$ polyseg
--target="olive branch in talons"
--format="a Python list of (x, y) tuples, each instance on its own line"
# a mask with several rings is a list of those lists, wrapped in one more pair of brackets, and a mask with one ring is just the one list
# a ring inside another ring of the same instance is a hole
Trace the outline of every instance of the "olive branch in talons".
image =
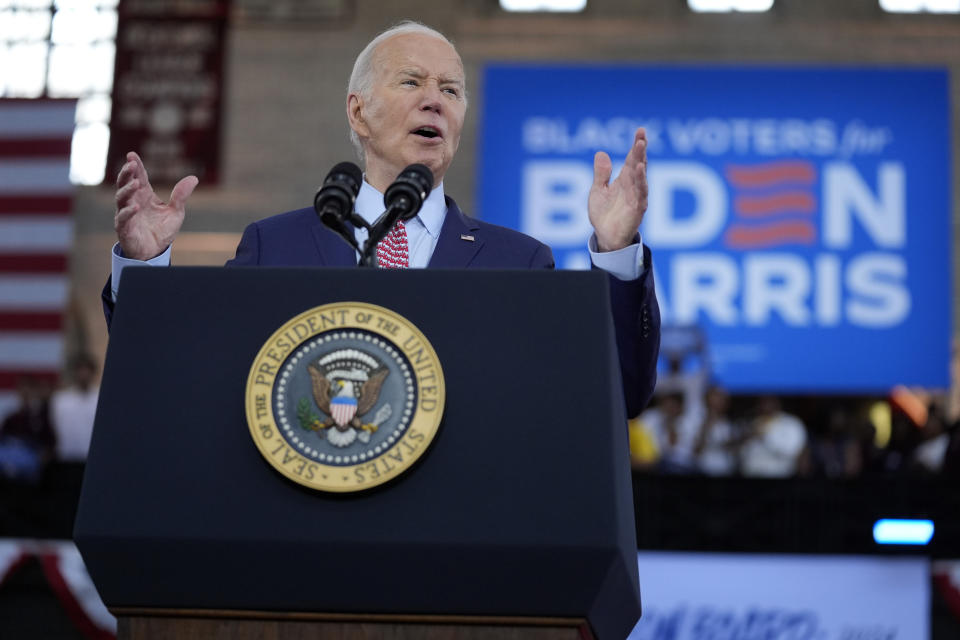
[(328, 426), (325, 422), (321, 420), (321, 417), (312, 411), (308, 398), (301, 398), (297, 405), (297, 419), (302, 429), (309, 431), (317, 431)]

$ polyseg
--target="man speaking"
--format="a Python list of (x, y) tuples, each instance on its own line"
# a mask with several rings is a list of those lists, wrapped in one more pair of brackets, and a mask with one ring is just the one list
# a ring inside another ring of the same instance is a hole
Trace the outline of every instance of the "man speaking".
[[(416, 22), (403, 22), (375, 37), (357, 57), (349, 82), (346, 106), (351, 138), (364, 160), (364, 179), (355, 203), (355, 212), (370, 224), (383, 213), (383, 193), (406, 167), (418, 162), (432, 171), (434, 187), (413, 219), (398, 223), (380, 243), (377, 250), (381, 266), (423, 268), (553, 268), (552, 253), (547, 246), (521, 233), (467, 217), (444, 191), (443, 180), (457, 150), (468, 104), (462, 61), (452, 44), (439, 32)], [(649, 251), (640, 244), (638, 230), (647, 206), (645, 130), (639, 128), (620, 175), (611, 182), (612, 164), (606, 152), (595, 154), (594, 179), (587, 206), (594, 233), (589, 242), (592, 263), (610, 274), (612, 308), (628, 415), (638, 415), (653, 393), (659, 344), (659, 311), (655, 297)], [(153, 191), (141, 159), (131, 151), (117, 178), (115, 228), (119, 239), (113, 250), (112, 276), (104, 290), (104, 307), (109, 321), (124, 267), (136, 264), (169, 265), (171, 244), (183, 223), (186, 202), (199, 181), (195, 176), (185, 177), (174, 186), (168, 202), (161, 201)], [(314, 266), (355, 267), (358, 253), (321, 223), (312, 207), (271, 217), (247, 226), (231, 265)], [(354, 232), (359, 245), (367, 239), (367, 230), (358, 225)]]

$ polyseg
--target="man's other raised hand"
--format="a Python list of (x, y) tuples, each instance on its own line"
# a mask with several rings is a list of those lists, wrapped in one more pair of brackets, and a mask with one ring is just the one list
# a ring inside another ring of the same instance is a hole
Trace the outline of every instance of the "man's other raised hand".
[(143, 162), (135, 152), (128, 152), (127, 161), (117, 176), (116, 209), (114, 226), (124, 257), (139, 260), (148, 260), (164, 252), (170, 246), (181, 227), (185, 216), (185, 202), (200, 181), (193, 175), (181, 179), (172, 189), (169, 202), (163, 202), (155, 193), (149, 181)]
[(609, 155), (603, 151), (595, 153), (594, 166), (594, 182), (590, 191), (588, 203), (589, 218), (594, 229), (600, 251), (609, 251), (621, 249), (633, 243), (647, 207), (648, 188), (646, 171), (647, 165), (646, 149), (647, 143), (645, 130), (640, 128), (636, 131), (633, 145), (617, 178), (611, 183), (612, 165)]

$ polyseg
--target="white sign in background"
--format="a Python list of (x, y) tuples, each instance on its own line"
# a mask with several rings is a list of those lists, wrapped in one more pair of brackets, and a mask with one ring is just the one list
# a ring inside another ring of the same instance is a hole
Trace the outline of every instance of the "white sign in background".
[(637, 553), (644, 614), (628, 640), (924, 640), (929, 638), (930, 598), (930, 568), (928, 559), (917, 557), (877, 557), (643, 552)]

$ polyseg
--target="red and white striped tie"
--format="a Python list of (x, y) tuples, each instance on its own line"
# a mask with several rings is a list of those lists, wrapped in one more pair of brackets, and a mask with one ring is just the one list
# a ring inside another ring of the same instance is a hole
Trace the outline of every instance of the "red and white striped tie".
[(378, 266), (381, 268), (409, 268), (409, 259), (407, 235), (403, 221), (398, 221), (388, 234), (384, 237), (378, 245), (377, 252)]

